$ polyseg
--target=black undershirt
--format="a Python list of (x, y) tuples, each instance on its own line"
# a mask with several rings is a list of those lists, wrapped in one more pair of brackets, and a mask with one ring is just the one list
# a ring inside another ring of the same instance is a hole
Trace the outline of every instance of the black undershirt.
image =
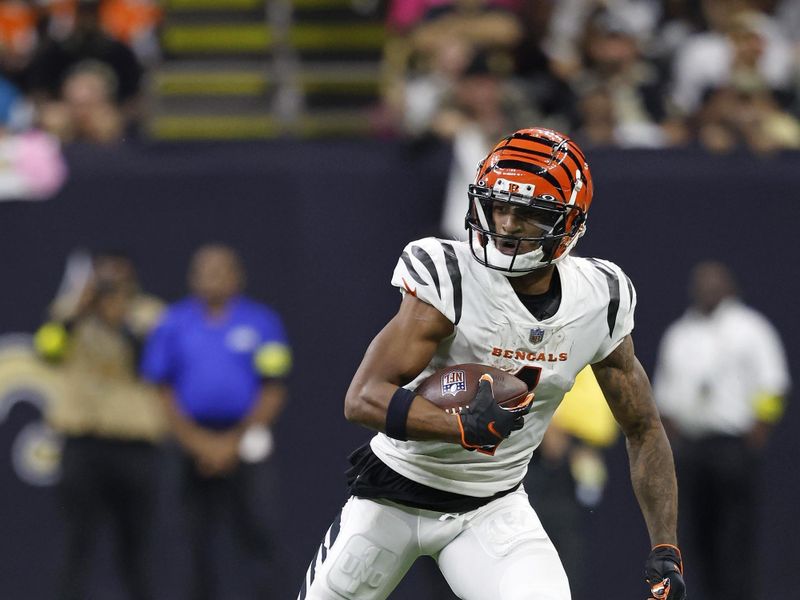
[(493, 500), (504, 496), (518, 489), (519, 483), (511, 488), (488, 497), (474, 497), (432, 488), (411, 480), (394, 471), (379, 459), (367, 443), (352, 453), (349, 458), (351, 467), (346, 474), (350, 494), (361, 498), (383, 499), (412, 507), (447, 513), (462, 513), (477, 509)]
[(554, 268), (549, 288), (545, 293), (539, 294), (524, 294), (516, 292), (517, 296), (530, 313), (535, 317), (537, 321), (543, 321), (553, 316), (558, 310), (561, 300), (561, 283), (558, 268)]

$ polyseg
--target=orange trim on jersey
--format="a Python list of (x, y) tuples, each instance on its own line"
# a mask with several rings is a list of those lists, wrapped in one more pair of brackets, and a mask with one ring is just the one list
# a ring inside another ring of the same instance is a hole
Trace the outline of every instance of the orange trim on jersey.
[(402, 281), (403, 281), (403, 285), (406, 291), (406, 292), (415, 297), (417, 297), (416, 288), (412, 289), (403, 277), (401, 277)]
[(680, 549), (676, 546), (672, 544), (662, 543), (664, 544), (658, 544), (653, 546), (652, 550), (662, 547), (666, 547), (674, 549), (678, 555), (679, 562), (678, 566), (680, 574), (683, 574), (683, 566), (682, 555)]

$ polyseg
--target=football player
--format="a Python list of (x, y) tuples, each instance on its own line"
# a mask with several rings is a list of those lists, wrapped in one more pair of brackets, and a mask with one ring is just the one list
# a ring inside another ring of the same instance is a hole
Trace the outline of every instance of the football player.
[[(636, 295), (630, 280), (618, 266), (605, 260), (570, 257), (570, 251), (584, 232), (593, 193), (592, 177), (582, 151), (568, 137), (549, 129), (533, 128), (518, 131), (500, 141), (480, 165), (468, 192), (467, 243), (428, 238), (410, 242), (401, 255), (391, 281), (403, 295), (399, 310), (370, 344), (345, 397), (346, 418), (379, 432), (351, 456), (350, 497), (326, 535), (309, 568), (299, 594), (299, 600), (385, 600), (418, 556), (431, 555), (456, 595), (465, 600), (569, 600), (570, 592), (564, 569), (521, 484), (530, 460), (557, 406), (581, 370), (589, 363), (627, 440), (632, 482), (648, 529), (652, 549), (646, 561), (645, 577), (653, 599), (684, 600), (683, 566), (676, 539), (676, 481), (671, 450), (652, 399), (648, 378), (636, 357), (631, 336)], [(501, 368), (524, 379), (536, 394), (533, 402), (515, 410), (501, 409), (493, 399), (490, 379), (480, 383), (476, 397), (463, 414), (451, 415), (412, 391), (437, 368), (458, 363), (478, 363)]]

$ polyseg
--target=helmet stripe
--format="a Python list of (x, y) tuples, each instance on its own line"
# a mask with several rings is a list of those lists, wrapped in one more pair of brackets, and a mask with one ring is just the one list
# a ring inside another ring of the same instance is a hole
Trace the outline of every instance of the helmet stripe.
[(551, 148), (553, 147), (553, 140), (546, 138), (529, 134), (523, 133), (516, 133), (511, 137), (514, 139), (522, 139), (533, 142), (541, 143)]
[(551, 149), (551, 156), (562, 146), (566, 145), (565, 151), (575, 162), (578, 167), (582, 168), (586, 160), (583, 153), (573, 141), (569, 138), (564, 137), (562, 141), (555, 145), (552, 140), (545, 138), (528, 134), (518, 133), (513, 136), (513, 139), (520, 139), (544, 145)]
[[(517, 133), (512, 136), (511, 140), (522, 140), (536, 144), (544, 145), (550, 151), (540, 156), (552, 159), (560, 152), (563, 152), (573, 160), (576, 168), (583, 170), (586, 161), (582, 152), (570, 138), (562, 137), (560, 142), (556, 143), (551, 139), (524, 133)], [(572, 175), (572, 169), (564, 165), (565, 170), (570, 181), (570, 187), (574, 186), (574, 179)], [(515, 150), (537, 154), (535, 150), (524, 149), (519, 146), (512, 146)], [(504, 149), (509, 148), (510, 141), (507, 141)], [(558, 161), (558, 163), (563, 165), (563, 161)]]
[[(530, 155), (538, 156), (544, 158), (550, 158), (552, 155), (518, 146), (511, 146), (506, 148), (507, 149)], [(570, 187), (573, 187), (575, 183), (572, 173), (567, 165), (565, 165), (563, 161), (559, 161), (558, 164), (564, 171), (569, 179)]]

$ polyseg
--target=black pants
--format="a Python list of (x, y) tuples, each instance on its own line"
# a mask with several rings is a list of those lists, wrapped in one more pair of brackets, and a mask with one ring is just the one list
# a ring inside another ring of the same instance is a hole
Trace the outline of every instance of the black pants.
[(675, 444), (676, 464), (678, 473), (679, 495), (680, 538), (691, 595), (695, 600), (712, 600), (718, 598), (729, 600), (757, 600), (759, 596), (759, 580), (757, 564), (757, 490), (760, 474), (760, 462), (757, 454), (750, 449), (742, 438), (726, 436), (716, 436), (694, 441), (682, 440)]
[(267, 513), (271, 487), (274, 483), (270, 464), (239, 464), (231, 474), (223, 477), (206, 477), (199, 474), (191, 457), (184, 455), (181, 460), (183, 508), (187, 521), (191, 553), (190, 600), (206, 600), (231, 597), (226, 591), (235, 583), (218, 581), (221, 561), (217, 535), (221, 524), (230, 523), (233, 541), (243, 558), (245, 582), (239, 581), (234, 584), (250, 588), (242, 591), (250, 597), (266, 600), (277, 598), (274, 586), (276, 555), (271, 550), (271, 535)]
[(62, 459), (62, 475), (58, 491), (66, 525), (66, 553), (58, 592), (60, 600), (83, 600), (87, 598), (90, 563), (100, 517), (106, 515), (111, 517), (114, 529), (118, 562), (123, 584), (132, 600), (151, 600), (148, 544), (155, 512), (158, 451), (154, 445), (143, 442), (132, 442), (92, 437), (72, 437), (66, 439)]

